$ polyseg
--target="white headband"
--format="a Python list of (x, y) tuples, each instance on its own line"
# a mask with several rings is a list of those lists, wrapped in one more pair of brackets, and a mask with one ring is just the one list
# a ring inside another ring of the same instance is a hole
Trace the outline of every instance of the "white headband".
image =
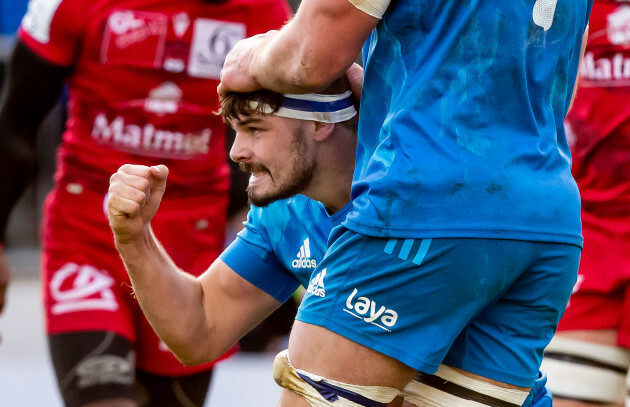
[[(341, 94), (329, 95), (313, 94), (284, 94), (282, 103), (278, 111), (274, 113), (271, 106), (264, 104), (262, 114), (271, 114), (282, 117), (303, 120), (310, 120), (328, 123), (336, 123), (348, 120), (357, 114), (351, 99), (352, 91), (347, 91)], [(256, 101), (251, 101), (249, 106), (253, 109), (258, 108), (260, 102)]]

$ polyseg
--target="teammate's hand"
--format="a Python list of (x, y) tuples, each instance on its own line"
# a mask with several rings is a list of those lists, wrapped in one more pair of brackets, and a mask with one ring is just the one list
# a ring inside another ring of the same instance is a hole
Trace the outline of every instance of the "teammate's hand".
[(114, 234), (117, 243), (128, 243), (144, 236), (149, 230), (149, 223), (157, 211), (165, 190), (169, 169), (163, 165), (149, 167), (145, 166), (125, 164), (116, 173), (111, 176), (107, 205), (107, 210), (110, 226)]
[(238, 41), (231, 51), (227, 54), (220, 76), (221, 81), (217, 89), (219, 96), (223, 96), (231, 91), (244, 93), (255, 91), (262, 88), (261, 84), (255, 79), (250, 69), (255, 50), (262, 44), (268, 41), (276, 35), (277, 30), (273, 30), (263, 34), (259, 34), (249, 38)]
[(349, 81), (351, 89), (353, 94), (353, 98), (357, 109), (358, 110), (361, 97), (362, 88), (364, 76), (363, 68), (359, 65), (357, 63), (353, 63), (350, 68), (346, 71), (346, 75)]
[[(11, 272), (8, 260), (4, 254), (0, 251), (0, 315), (3, 310), (6, 303), (6, 298), (7, 288), (9, 283), (11, 279)], [(0, 337), (0, 343), (2, 338)]]

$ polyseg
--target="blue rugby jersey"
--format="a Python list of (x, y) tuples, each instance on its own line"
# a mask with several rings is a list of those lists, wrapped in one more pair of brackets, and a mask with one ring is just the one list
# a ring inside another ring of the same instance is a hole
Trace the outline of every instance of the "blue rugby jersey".
[(477, 237), (559, 242), (582, 245), (578, 190), (570, 172), (571, 161), (563, 124), (569, 106), (578, 65), (581, 41), (589, 16), (592, 0), (404, 0), (392, 3), (363, 48), (365, 77), (360, 110), (357, 162), (352, 188), (353, 208), (343, 225), (356, 232), (377, 237)]
[(316, 291), (325, 285), (324, 277), (316, 278), (311, 287), (309, 285), (311, 275), (326, 252), (330, 231), (342, 221), (351, 207), (350, 203), (330, 217), (323, 205), (319, 202), (297, 194), (295, 197), (275, 202), (265, 207), (251, 206), (244, 228), (220, 257), (227, 265), (243, 278), (282, 302), (286, 301), (301, 284), (310, 291)]

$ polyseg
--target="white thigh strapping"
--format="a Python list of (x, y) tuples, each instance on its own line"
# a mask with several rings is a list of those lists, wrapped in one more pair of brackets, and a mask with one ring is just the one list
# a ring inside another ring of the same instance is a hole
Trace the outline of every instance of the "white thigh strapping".
[(626, 388), (626, 374), (630, 361), (630, 351), (623, 348), (564, 338), (555, 336), (545, 350), (545, 356), (541, 368), (548, 376), (548, 386), (554, 395), (571, 399), (596, 402), (615, 403), (621, 403), (625, 400)]
[(487, 407), (490, 399), (506, 405), (521, 406), (527, 397), (529, 393), (521, 390), (504, 388), (487, 382), (468, 377), (445, 365), (440, 365), (438, 370), (432, 377), (438, 383), (432, 383), (432, 379), (420, 381), (414, 380), (407, 385), (403, 391), (406, 401), (418, 406), (445, 407)]
[[(288, 357), (288, 350), (284, 350), (277, 355), (274, 361), (273, 372), (274, 379), (278, 385), (300, 395), (313, 407), (361, 407), (375, 405), (380, 405), (384, 406), (400, 394), (399, 390), (394, 388), (377, 386), (362, 386), (344, 383), (332, 380), (300, 370), (294, 368)], [(332, 397), (325, 398), (319, 391), (305, 380), (302, 376), (326, 389), (328, 393), (335, 393), (335, 388), (339, 389), (339, 393)], [(359, 401), (365, 399), (365, 403)]]

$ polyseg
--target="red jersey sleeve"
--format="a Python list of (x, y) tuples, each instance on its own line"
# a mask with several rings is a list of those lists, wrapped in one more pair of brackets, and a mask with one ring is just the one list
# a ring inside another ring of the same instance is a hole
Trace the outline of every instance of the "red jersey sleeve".
[(18, 31), (18, 38), (41, 57), (54, 64), (64, 66), (72, 65), (83, 34), (88, 4), (83, 0), (30, 0), (27, 12)]
[(272, 30), (278, 30), (289, 20), (292, 15), (291, 9), (288, 3), (284, 0), (262, 0), (254, 2), (254, 5), (249, 23), (248, 24), (248, 37), (266, 32)]

